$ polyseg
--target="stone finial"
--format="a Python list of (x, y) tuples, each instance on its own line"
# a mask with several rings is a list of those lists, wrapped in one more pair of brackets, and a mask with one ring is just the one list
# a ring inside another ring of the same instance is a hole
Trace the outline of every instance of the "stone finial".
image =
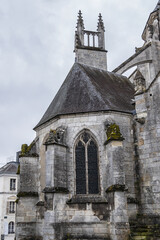
[(84, 31), (85, 27), (84, 29), (84, 24), (82, 15), (81, 10), (79, 10), (77, 22), (77, 27), (76, 25), (77, 30), (75, 32), (75, 50), (78, 46), (79, 47), (84, 45)]
[(20, 157), (38, 157), (36, 144), (36, 140), (34, 140), (29, 146), (26, 144), (22, 144), (21, 148)]
[(64, 135), (66, 131), (66, 129), (62, 127), (60, 127), (55, 130), (50, 130), (49, 135), (45, 143), (43, 144), (48, 145), (56, 143), (63, 144), (64, 144)]
[(106, 144), (113, 140), (119, 141), (123, 141), (124, 139), (120, 131), (120, 130), (119, 126), (115, 123), (107, 123), (106, 121), (105, 125), (105, 129), (107, 137), (107, 141), (104, 143)]
[(101, 13), (99, 13), (98, 22), (97, 31), (99, 31), (103, 30), (105, 33), (105, 29), (102, 17)]
[(80, 9), (78, 13), (77, 26), (77, 30), (79, 26), (83, 29), (85, 29), (83, 19), (81, 10)]

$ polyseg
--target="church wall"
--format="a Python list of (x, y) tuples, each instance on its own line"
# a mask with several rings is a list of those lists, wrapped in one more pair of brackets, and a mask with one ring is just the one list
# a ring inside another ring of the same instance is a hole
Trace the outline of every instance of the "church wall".
[(160, 215), (160, 208), (159, 204), (160, 200), (160, 160), (159, 162), (160, 154), (160, 149), (159, 145), (160, 139), (160, 113), (159, 109), (160, 103), (160, 77), (155, 81), (149, 91), (143, 94), (139, 95), (135, 97), (136, 101), (136, 106), (138, 119), (144, 116), (144, 123), (136, 122), (137, 129), (138, 143), (139, 164), (140, 172), (140, 176), (139, 180), (141, 188), (141, 202), (142, 206), (141, 213), (143, 214), (156, 215)]
[(38, 176), (38, 169), (37, 171), (38, 165), (38, 161), (39, 163), (38, 157), (21, 157), (20, 160), (20, 184), (19, 188), (20, 192), (38, 192), (39, 181)]
[(38, 157), (21, 157), (20, 160), (20, 174), (19, 191), (17, 195), (17, 199), (16, 226), (16, 238), (19, 239), (24, 239), (29, 236), (34, 238), (36, 235), (36, 224), (37, 218), (36, 209), (36, 205), (38, 201), (38, 189), (39, 185), (38, 172)]
[[(108, 237), (111, 231), (114, 240), (115, 226), (110, 229), (110, 227), (106, 227), (110, 220), (110, 206), (107, 202), (106, 188), (110, 186), (107, 184), (109, 175), (108, 175), (107, 170), (109, 161), (108, 156), (108, 152), (110, 148), (106, 147), (105, 142), (107, 138), (105, 130), (105, 126), (106, 122), (115, 123), (119, 126), (122, 134), (125, 139), (122, 144), (123, 154), (122, 159), (123, 163), (125, 183), (128, 190), (123, 196), (122, 201), (118, 201), (118, 204), (124, 204), (124, 198), (127, 202), (126, 193), (129, 199), (135, 199), (134, 178), (134, 168), (133, 145), (132, 115), (127, 114), (112, 112), (106, 113), (74, 114), (73, 115), (63, 116), (49, 124), (37, 130), (37, 134), (40, 144), (39, 148), (44, 150), (44, 140), (50, 131), (50, 130), (54, 130), (61, 126), (66, 128), (65, 144), (67, 145), (66, 154), (66, 167), (67, 171), (66, 180), (66, 187), (69, 191), (69, 193), (45, 193), (45, 203), (47, 208), (44, 214), (44, 225), (49, 226), (44, 229), (45, 239), (50, 239), (50, 236), (58, 234), (62, 236), (67, 236), (67, 234), (73, 235), (79, 237), (86, 234), (90, 236)], [(99, 176), (101, 197), (97, 198), (96, 203), (94, 198), (75, 198), (75, 169), (74, 148), (76, 140), (79, 135), (85, 128), (90, 131), (98, 144), (99, 154)], [(47, 157), (46, 170), (47, 168), (46, 177), (46, 184), (51, 185), (47, 180), (48, 179), (52, 179), (49, 172), (52, 167), (48, 165), (54, 160), (54, 173), (62, 169), (59, 166), (55, 164), (56, 159), (55, 155), (55, 151), (58, 151), (61, 156), (61, 150), (62, 148), (55, 145), (49, 145), (46, 152), (50, 151), (50, 155), (40, 156), (42, 162), (46, 162), (45, 158)], [(125, 218), (126, 214), (128, 214), (132, 217), (134, 217), (136, 213), (136, 206), (134, 203), (130, 202), (127, 209), (123, 212), (125, 216), (119, 215), (115, 210), (115, 216), (118, 222)], [(109, 198), (115, 201), (121, 194), (117, 192), (113, 198)], [(56, 178), (52, 186), (56, 186)], [(118, 154), (117, 155), (117, 161), (119, 161)], [(40, 186), (44, 186), (43, 182)], [(58, 239), (63, 239), (59, 237)], [(121, 232), (123, 234), (122, 229)]]
[[(133, 153), (133, 139), (132, 120), (132, 116), (128, 114), (118, 113), (97, 113), (93, 114), (78, 114), (65, 116), (43, 128), (37, 131), (37, 136), (39, 137), (40, 149), (43, 145), (44, 139), (51, 129), (55, 129), (60, 126), (67, 126), (66, 143), (68, 147), (67, 153), (67, 157), (70, 161), (67, 161), (68, 177), (68, 182), (71, 182), (68, 186), (72, 194), (74, 194), (74, 182), (73, 173), (74, 165), (73, 167), (74, 161), (73, 157), (74, 153), (74, 145), (79, 133), (84, 129), (89, 129), (93, 133), (96, 138), (99, 148), (100, 165), (102, 164), (100, 171), (104, 171), (103, 164), (108, 161), (106, 156), (104, 154), (105, 150), (105, 146), (104, 144), (107, 138), (105, 131), (105, 121), (110, 120), (111, 122), (115, 122), (119, 125), (121, 132), (125, 139), (123, 143), (124, 147), (125, 167), (124, 165), (128, 185), (131, 194), (134, 194), (134, 189), (133, 184), (134, 186), (133, 170), (134, 166)], [(105, 180), (104, 172), (100, 174)], [(102, 185), (102, 192), (104, 190)], [(45, 159), (42, 160), (45, 161)]]

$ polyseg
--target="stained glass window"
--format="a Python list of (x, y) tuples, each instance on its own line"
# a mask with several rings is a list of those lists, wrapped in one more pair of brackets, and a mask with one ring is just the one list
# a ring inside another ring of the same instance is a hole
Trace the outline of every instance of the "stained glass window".
[(95, 141), (91, 135), (86, 131), (80, 135), (80, 136), (77, 142), (75, 150), (76, 173), (76, 194), (98, 194), (99, 192), (98, 175), (99, 177), (98, 170), (98, 149)]

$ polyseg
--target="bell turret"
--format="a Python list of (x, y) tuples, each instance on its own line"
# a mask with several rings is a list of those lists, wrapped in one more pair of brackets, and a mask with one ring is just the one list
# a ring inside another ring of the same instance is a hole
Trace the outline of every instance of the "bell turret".
[(104, 25), (101, 14), (99, 14), (98, 22), (97, 31), (93, 31), (85, 30), (84, 23), (81, 11), (79, 11), (78, 15), (77, 24), (75, 34), (75, 47), (74, 51), (76, 56), (75, 61), (89, 66), (95, 67), (100, 69), (107, 70), (107, 62), (105, 46), (105, 38), (104, 34), (105, 30)]

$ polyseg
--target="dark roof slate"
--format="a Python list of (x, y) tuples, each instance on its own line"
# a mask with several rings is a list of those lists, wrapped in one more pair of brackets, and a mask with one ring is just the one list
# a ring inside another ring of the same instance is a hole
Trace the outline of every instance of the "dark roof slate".
[(126, 77), (110, 72), (98, 69), (77, 63), (75, 63), (69, 73), (61, 87), (40, 121), (35, 128), (36, 128), (55, 117), (60, 115), (78, 113), (86, 113), (91, 112), (106, 111), (110, 110), (119, 111), (123, 112), (130, 113), (134, 110), (131, 104), (131, 100), (134, 96), (134, 91), (133, 86)]
[(17, 162), (8, 162), (7, 164), (0, 168), (0, 174), (16, 174), (17, 172), (18, 167), (19, 163)]

